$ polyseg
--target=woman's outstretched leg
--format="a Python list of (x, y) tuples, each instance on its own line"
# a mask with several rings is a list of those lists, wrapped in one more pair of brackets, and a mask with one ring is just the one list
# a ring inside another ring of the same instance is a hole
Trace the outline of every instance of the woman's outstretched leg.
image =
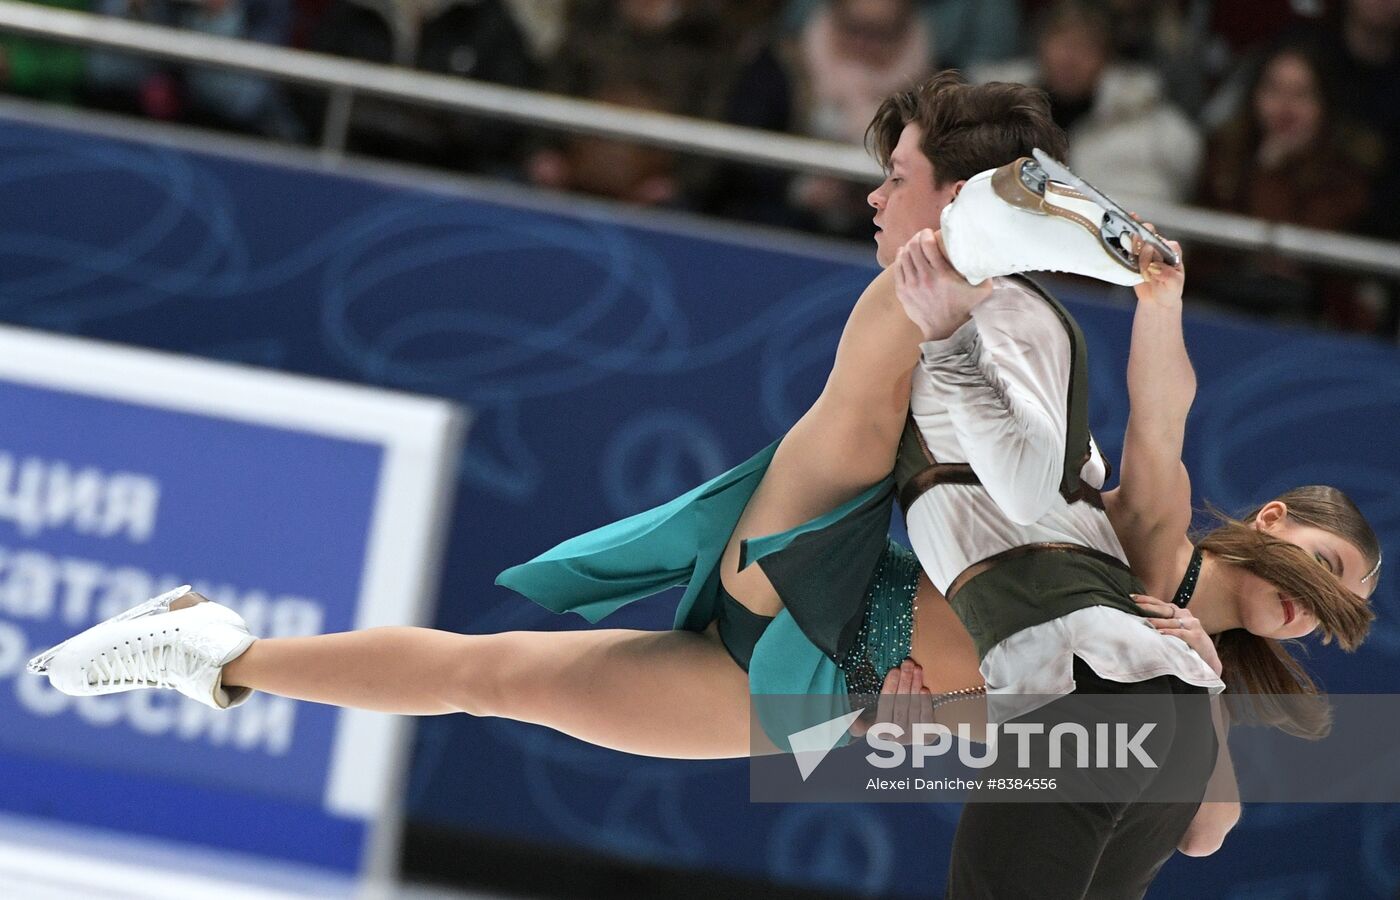
[(712, 625), (708, 632), (603, 630), (466, 635), (421, 628), (391, 627), (309, 637), (258, 640), (223, 669), (225, 687), (246, 687), (296, 699), (403, 714), (428, 715), (458, 712), (507, 718), (546, 726), (596, 745), (635, 754), (672, 758), (724, 758), (750, 755), (748, 679), (722, 646)]
[(768, 580), (757, 565), (738, 572), (739, 546), (743, 540), (783, 531), (830, 511), (886, 477), (891, 472), (907, 414), (912, 372), (918, 361), (922, 332), (905, 313), (896, 296), (892, 269), (885, 269), (862, 293), (845, 326), (830, 376), (820, 397), (784, 437), (726, 548), (721, 575), (726, 590), (753, 612), (774, 616), (782, 605)]

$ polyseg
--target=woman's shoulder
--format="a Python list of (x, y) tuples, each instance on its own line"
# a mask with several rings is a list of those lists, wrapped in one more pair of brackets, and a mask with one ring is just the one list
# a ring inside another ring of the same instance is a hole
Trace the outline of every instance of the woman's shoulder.
[(1141, 566), (1130, 559), (1134, 572), (1143, 583), (1149, 595), (1170, 603), (1182, 586), (1191, 568), (1196, 547), (1184, 534), (1177, 540), (1162, 540), (1157, 552), (1147, 554)]

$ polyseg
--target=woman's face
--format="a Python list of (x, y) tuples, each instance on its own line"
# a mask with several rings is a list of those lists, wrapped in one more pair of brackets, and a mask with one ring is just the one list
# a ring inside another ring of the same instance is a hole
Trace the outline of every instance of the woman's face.
[(1290, 54), (1281, 54), (1266, 64), (1254, 98), (1255, 111), (1264, 138), (1282, 142), (1289, 146), (1300, 147), (1312, 142), (1319, 136), (1324, 112), (1320, 89), (1310, 65), (1301, 57)]
[[(1367, 586), (1362, 581), (1371, 568), (1360, 549), (1346, 540), (1328, 531), (1294, 521), (1287, 516), (1283, 504), (1275, 502), (1265, 506), (1256, 517), (1255, 527), (1301, 548), (1341, 581), (1346, 588), (1361, 597), (1369, 596)], [(1314, 631), (1319, 624), (1316, 615), (1269, 581), (1245, 571), (1242, 575), (1240, 612), (1243, 625), (1249, 632), (1266, 638), (1285, 639), (1300, 638)]]

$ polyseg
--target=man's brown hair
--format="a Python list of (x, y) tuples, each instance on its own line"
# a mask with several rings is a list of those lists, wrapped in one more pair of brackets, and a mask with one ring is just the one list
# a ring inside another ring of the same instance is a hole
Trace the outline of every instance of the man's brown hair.
[(1067, 137), (1051, 116), (1047, 95), (1039, 89), (1016, 83), (969, 84), (956, 70), (946, 70), (935, 75), (913, 88), (885, 99), (866, 131), (866, 143), (884, 168), (889, 169), (890, 157), (906, 124), (914, 123), (922, 129), (921, 151), (933, 165), (936, 185), (962, 180), (1029, 155), (1037, 147), (1059, 160), (1067, 158)]

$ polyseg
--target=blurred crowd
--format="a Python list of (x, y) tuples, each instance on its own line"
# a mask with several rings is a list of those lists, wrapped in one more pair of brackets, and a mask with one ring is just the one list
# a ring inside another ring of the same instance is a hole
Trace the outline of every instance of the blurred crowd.
[[(1185, 203), (1274, 221), (1394, 240), (1400, 235), (1400, 35), (1399, 0), (681, 0), (41, 0), (48, 5), (240, 38), (795, 134), (859, 143), (879, 99), (938, 69), (957, 67), (973, 80), (1014, 80), (1041, 86), (1070, 139), (1070, 166), (1106, 191)], [(685, 209), (841, 237), (868, 239), (872, 231), (865, 185), (706, 160), (597, 138), (546, 133), (359, 96), (348, 119), (348, 151), (469, 171), (654, 206)], [(330, 120), (327, 96), (248, 76), (49, 44), (0, 35), (0, 87), (9, 92), (316, 144)], [(1223, 306), (1361, 331), (1395, 334), (1395, 286), (1381, 280), (1303, 266), (1294, 259), (1200, 247), (1189, 254), (1194, 292)]]

